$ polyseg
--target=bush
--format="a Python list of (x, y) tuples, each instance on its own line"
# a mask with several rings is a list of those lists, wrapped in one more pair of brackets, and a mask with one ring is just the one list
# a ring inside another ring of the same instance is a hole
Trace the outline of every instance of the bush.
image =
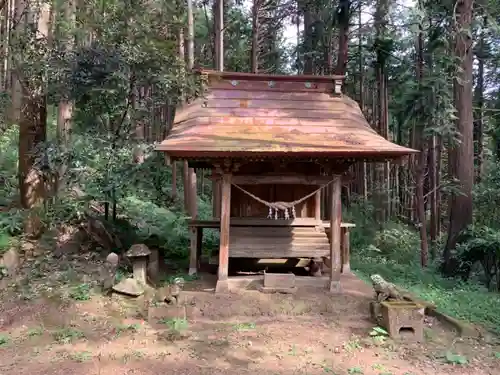
[(18, 142), (19, 130), (17, 126), (13, 126), (0, 135), (0, 207), (5, 206), (10, 206), (13, 198), (17, 192), (18, 181), (17, 180), (18, 150)]
[(350, 240), (352, 250), (360, 255), (367, 255), (371, 256), (380, 255), (398, 263), (414, 262), (418, 260), (418, 254), (420, 246), (418, 233), (413, 229), (402, 223), (393, 221), (381, 225), (374, 221), (374, 206), (369, 202), (355, 200), (347, 211), (343, 213), (343, 221), (348, 221), (357, 225), (351, 232)]

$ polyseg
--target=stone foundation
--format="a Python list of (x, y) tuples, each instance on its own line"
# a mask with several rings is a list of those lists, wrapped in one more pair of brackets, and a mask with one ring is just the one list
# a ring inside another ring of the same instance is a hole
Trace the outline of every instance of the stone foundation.
[(402, 339), (420, 342), (423, 341), (423, 334), (425, 310), (424, 306), (408, 301), (385, 301), (380, 304), (381, 313), (382, 317), (381, 322), (383, 326), (387, 331), (392, 339)]

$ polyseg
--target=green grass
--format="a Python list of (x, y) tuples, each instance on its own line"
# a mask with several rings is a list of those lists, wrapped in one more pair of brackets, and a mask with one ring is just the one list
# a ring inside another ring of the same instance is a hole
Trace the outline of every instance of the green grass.
[(12, 237), (8, 234), (6, 233), (0, 232), (0, 255), (7, 251), (10, 247), (11, 245), (11, 241)]
[[(432, 269), (423, 271), (417, 262), (403, 264), (394, 262), (383, 256), (353, 256), (352, 267), (361, 278), (366, 280), (371, 274), (378, 273), (388, 280), (406, 289), (425, 300), (436, 305), (438, 310), (446, 314), (474, 323), (479, 324), (491, 331), (500, 334), (500, 312), (498, 308), (500, 304), (500, 294), (489, 292), (483, 287), (474, 283), (464, 283), (454, 279), (444, 279)], [(418, 254), (418, 248), (414, 251)]]

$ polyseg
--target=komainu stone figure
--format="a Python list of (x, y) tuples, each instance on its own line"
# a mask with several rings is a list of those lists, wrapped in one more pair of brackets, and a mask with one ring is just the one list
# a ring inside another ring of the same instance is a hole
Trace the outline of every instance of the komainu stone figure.
[(155, 302), (165, 303), (171, 305), (177, 305), (180, 299), (180, 295), (185, 283), (184, 279), (182, 277), (178, 277), (174, 279), (173, 283), (160, 288), (157, 292), (155, 298)]
[(381, 313), (381, 303), (388, 300), (404, 300), (404, 298), (400, 292), (394, 284), (386, 281), (383, 277), (377, 274), (375, 274), (370, 277), (372, 282), (373, 288), (375, 292), (375, 301), (370, 302), (370, 313), (373, 320), (378, 323), (380, 319)]
[(383, 277), (377, 274), (375, 274), (370, 276), (372, 283), (376, 296), (376, 302), (380, 303), (390, 299), (398, 300), (402, 300), (403, 298), (401, 294), (398, 290), (395, 285), (391, 283), (386, 281)]
[(111, 252), (107, 257), (102, 270), (102, 289), (105, 294), (109, 294), (115, 282), (115, 278), (116, 272), (118, 268), (119, 262), (119, 257), (115, 252)]

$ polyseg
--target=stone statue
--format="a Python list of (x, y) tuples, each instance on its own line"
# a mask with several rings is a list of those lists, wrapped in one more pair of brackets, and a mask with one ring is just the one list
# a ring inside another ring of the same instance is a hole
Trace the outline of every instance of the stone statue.
[(376, 296), (377, 303), (380, 303), (390, 299), (398, 300), (402, 300), (404, 298), (393, 283), (387, 282), (381, 275), (375, 274), (370, 276), (372, 283)]
[(177, 305), (180, 299), (180, 295), (185, 283), (184, 279), (182, 277), (178, 277), (173, 280), (173, 283), (162, 287), (157, 290), (155, 297), (155, 302), (165, 303), (171, 305)]
[(377, 274), (375, 274), (370, 276), (375, 294), (375, 301), (370, 302), (370, 313), (373, 320), (378, 323), (380, 318), (380, 310), (381, 312), (380, 304), (385, 301), (390, 300), (404, 300), (404, 297), (394, 284), (386, 281), (383, 277)]

